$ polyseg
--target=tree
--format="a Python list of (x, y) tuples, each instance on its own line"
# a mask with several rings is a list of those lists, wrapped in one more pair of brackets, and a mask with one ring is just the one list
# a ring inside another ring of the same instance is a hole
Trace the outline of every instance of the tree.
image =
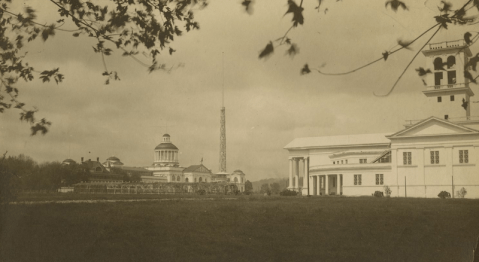
[[(378, 57), (369, 62), (342, 72), (328, 72), (322, 69), (323, 65), (319, 67), (315, 68), (310, 67), (307, 61), (299, 71), (301, 75), (305, 75), (315, 71), (320, 74), (341, 76), (353, 73), (379, 62), (386, 62), (389, 57), (403, 50), (412, 50), (411, 45), (431, 31), (435, 32), (416, 53), (393, 84), (389, 91), (384, 94), (373, 94), (377, 96), (387, 96), (391, 94), (409, 67), (418, 55), (424, 48), (436, 35), (441, 30), (447, 30), (449, 25), (473, 26), (478, 23), (477, 19), (477, 15), (472, 13), (479, 11), (479, 0), (465, 0), (459, 9), (453, 9), (451, 3), (444, 1), (440, 1), (438, 7), (440, 14), (430, 18), (436, 23), (411, 41), (397, 40), (397, 46), (378, 54)], [(273, 41), (269, 41), (266, 45), (260, 52), (259, 59), (267, 58), (272, 55), (277, 48), (286, 46), (286, 53), (293, 58), (298, 52), (299, 48), (288, 35), (293, 29), (305, 23), (305, 19), (303, 13), (304, 9), (302, 0), (297, 4), (295, 0), (288, 0), (287, 9), (285, 15), (292, 16), (291, 26), (284, 35)], [(465, 65), (464, 77), (473, 83), (477, 84), (477, 79), (479, 75), (473, 76), (471, 70), (476, 72), (476, 66), (479, 61), (479, 52)], [(389, 12), (389, 8), (395, 12), (409, 10), (408, 6), (403, 2), (399, 0), (389, 0), (385, 2), (385, 7)], [(479, 32), (472, 31), (464, 33), (464, 41), (468, 47), (474, 45), (479, 38)], [(315, 7), (318, 11), (323, 10), (325, 15), (329, 9), (323, 5), (324, 0), (319, 0), (317, 6)], [(252, 9), (252, 1), (244, 0), (244, 5), (247, 11)], [(415, 69), (421, 78), (429, 70), (421, 68)]]
[(245, 192), (252, 192), (253, 190), (253, 186), (252, 181), (251, 183), (248, 179), (245, 183)]
[(260, 193), (265, 193), (269, 195), (271, 194), (271, 190), (270, 189), (269, 184), (266, 183), (261, 185)]
[(280, 188), (280, 184), (278, 183), (273, 183), (270, 185), (271, 193), (275, 194), (279, 194), (280, 190), (281, 192)]
[[(7, 153), (6, 151), (1, 160), (0, 158), (0, 209), (3, 214), (5, 210), (3, 210), (4, 206), (5, 205), (16, 199), (19, 185), (18, 177), (11, 171), (5, 163), (5, 157)], [(0, 221), (1, 223), (1, 218)]]
[[(27, 107), (20, 99), (20, 80), (29, 82), (37, 78), (43, 83), (53, 81), (60, 84), (65, 77), (58, 68), (42, 69), (38, 70), (29, 65), (25, 44), (40, 39), (44, 42), (59, 33), (71, 34), (72, 37), (91, 38), (96, 42), (93, 51), (101, 56), (103, 63), (104, 71), (100, 72), (105, 78), (105, 84), (109, 84), (110, 80), (120, 80), (117, 73), (107, 67), (104, 56), (109, 56), (116, 50), (121, 52), (123, 56), (131, 58), (151, 72), (157, 70), (170, 71), (176, 66), (168, 66), (158, 60), (158, 56), (164, 54), (172, 55), (175, 51), (171, 45), (175, 38), (180, 36), (184, 33), (199, 28), (199, 24), (194, 20), (193, 7), (201, 8), (207, 5), (207, 0), (108, 0), (102, 1), (103, 6), (96, 1), (80, 0), (51, 0), (44, 2), (57, 12), (58, 16), (46, 24), (37, 22), (37, 13), (33, 8), (7, 0), (0, 5), (0, 113), (13, 108), (20, 110), (20, 120), (25, 121), (31, 125), (32, 135), (39, 133), (45, 134), (52, 123), (43, 118), (39, 121), (36, 117), (37, 109), (33, 107)], [(141, 53), (148, 53), (150, 61), (145, 63), (137, 56)]]

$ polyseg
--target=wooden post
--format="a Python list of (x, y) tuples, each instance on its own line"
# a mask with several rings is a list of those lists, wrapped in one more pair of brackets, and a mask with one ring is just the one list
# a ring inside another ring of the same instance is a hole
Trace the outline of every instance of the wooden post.
[(405, 181), (404, 183), (405, 187), (405, 198), (407, 198), (407, 194), (406, 185), (406, 175), (405, 178), (404, 182)]
[(451, 195), (452, 193), (452, 198), (454, 198), (454, 178), (452, 175), (452, 190)]

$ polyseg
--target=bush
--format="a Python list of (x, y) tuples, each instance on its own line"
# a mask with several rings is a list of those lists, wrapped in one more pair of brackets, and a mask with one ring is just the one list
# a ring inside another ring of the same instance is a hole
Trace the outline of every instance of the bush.
[(463, 187), (458, 191), (457, 190), (456, 196), (457, 194), (458, 198), (464, 198), (467, 193), (466, 189)]
[(286, 189), (284, 189), (284, 190), (280, 192), (280, 196), (296, 196), (297, 194), (297, 192), (295, 191), (290, 190)]
[(251, 191), (244, 191), (243, 194), (246, 195), (251, 195), (254, 193)]
[(385, 186), (384, 187), (384, 192), (386, 196), (386, 197), (390, 197), (392, 192), (392, 191), (387, 185)]
[(451, 196), (449, 192), (445, 191), (441, 191), (438, 195), (438, 197), (443, 199), (448, 198), (452, 197)]
[(334, 192), (330, 192), (329, 195), (336, 195), (336, 193)]
[(199, 195), (205, 195), (206, 194), (206, 190), (202, 189), (201, 190), (197, 190), (196, 193)]
[(373, 195), (375, 197), (384, 197), (384, 193), (380, 191), (375, 191), (375, 193), (371, 195)]
[(236, 195), (242, 194), (241, 193), (241, 191), (239, 190), (235, 190), (232, 192)]

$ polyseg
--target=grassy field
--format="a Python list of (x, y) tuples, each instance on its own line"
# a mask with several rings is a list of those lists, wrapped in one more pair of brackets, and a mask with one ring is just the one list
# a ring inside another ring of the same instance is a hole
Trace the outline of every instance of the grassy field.
[(425, 199), (321, 197), (301, 198), (243, 196), (235, 200), (225, 200), (220, 197), (210, 200), (200, 198), (196, 201), (177, 200), (160, 202), (47, 204), (35, 205), (10, 205), (0, 233), (0, 261), (472, 261), (472, 250), (479, 235), (479, 200), (455, 199)]

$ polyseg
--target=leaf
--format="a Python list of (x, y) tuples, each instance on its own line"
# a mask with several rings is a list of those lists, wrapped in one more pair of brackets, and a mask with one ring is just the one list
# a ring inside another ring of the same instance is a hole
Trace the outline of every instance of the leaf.
[(442, 27), (446, 29), (448, 28), (447, 23), (452, 23), (452, 21), (448, 16), (448, 14), (446, 14), (439, 16), (435, 16), (436, 22), (440, 23)]
[(466, 32), (464, 35), (464, 39), (467, 45), (470, 45), (472, 42), (471, 38), (472, 34), (470, 32)]
[(442, 5), (443, 3), (443, 8), (438, 7), (439, 11), (443, 12), (447, 12), (451, 11), (452, 4), (449, 4), (451, 3), (445, 1), (441, 1)]
[(252, 6), (253, 2), (252, 0), (245, 0), (241, 3), (242, 5), (245, 9), (246, 12), (251, 15), (253, 11), (253, 10)]
[(77, 37), (81, 34), (78, 32), (73, 34), (74, 37)]
[(408, 7), (402, 2), (398, 0), (389, 0), (391, 1), (387, 1), (385, 5), (386, 9), (390, 4), (392, 10), (396, 13), (400, 6), (403, 10), (408, 10)]
[(473, 83), (477, 84), (477, 82), (475, 78), (473, 77), (469, 71), (464, 71), (464, 75), (466, 79), (468, 79)]
[(477, 63), (479, 62), (479, 53), (478, 53), (466, 63), (465, 68), (468, 68), (466, 67), (471, 66), (472, 70), (475, 71), (476, 71), (477, 67)]
[(423, 76), (428, 74), (433, 72), (429, 69), (425, 70), (424, 68), (420, 67), (416, 69), (415, 69), (418, 73), (419, 76)]
[(301, 70), (301, 75), (309, 74), (311, 71), (309, 68), (308, 64), (305, 64)]
[(462, 101), (462, 105), (461, 106), (466, 110), (467, 110), (468, 104), (468, 103), (463, 97)]
[(286, 13), (284, 14), (292, 13), (293, 15), (292, 22), (293, 20), (293, 26), (295, 26), (295, 27), (299, 24), (301, 24), (301, 26), (304, 22), (304, 18), (302, 12), (305, 9), (300, 6), (299, 6), (292, 0), (288, 0), (288, 9)]
[(386, 61), (388, 59), (389, 53), (390, 52), (386, 51), (382, 53), (384, 61)]
[(54, 26), (52, 25), (46, 28), (42, 31), (42, 37), (43, 41), (45, 41), (50, 37), (48, 36), (53, 36), (55, 35)]
[(409, 50), (413, 50), (408, 46), (413, 42), (411, 41), (403, 41), (402, 39), (398, 39), (397, 42), (401, 47)]
[(286, 55), (287, 54), (292, 57), (294, 57), (298, 52), (299, 54), (299, 49), (296, 44), (291, 44), (289, 49), (286, 51)]
[(176, 52), (176, 50), (170, 47), (169, 48), (169, 54), (172, 55), (172, 53)]
[(274, 51), (274, 47), (272, 42), (270, 41), (266, 46), (260, 53), (259, 55), (259, 59), (269, 57)]

